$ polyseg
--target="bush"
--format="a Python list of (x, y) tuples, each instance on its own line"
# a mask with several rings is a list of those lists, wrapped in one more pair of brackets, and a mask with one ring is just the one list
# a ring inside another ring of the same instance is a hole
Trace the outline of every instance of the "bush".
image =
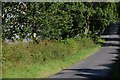
[(94, 38), (93, 39), (96, 44), (98, 44), (102, 45), (103, 44), (105, 40), (103, 39), (99, 36), (94, 36)]

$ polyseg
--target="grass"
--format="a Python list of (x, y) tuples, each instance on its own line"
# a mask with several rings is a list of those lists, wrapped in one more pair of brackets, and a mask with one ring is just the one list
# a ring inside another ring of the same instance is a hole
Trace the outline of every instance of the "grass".
[(4, 69), (3, 72), (3, 78), (45, 78), (51, 76), (56, 73), (63, 69), (68, 67), (86, 58), (90, 55), (91, 55), (95, 52), (101, 47), (97, 45), (98, 46), (96, 46), (86, 49), (81, 50), (77, 52), (77, 53), (64, 58), (65, 59), (61, 59), (51, 60), (49, 62), (41, 63), (43, 64), (39, 63), (36, 63), (28, 65), (27, 63), (27, 66), (23, 67), (21, 67), (25, 65), (23, 64), (22, 63), (20, 67), (16, 67), (14, 66), (10, 68)]
[(37, 44), (20, 42), (14, 43), (7, 43), (3, 42), (2, 45), (2, 66), (3, 66), (2, 70), (3, 72), (2, 77), (5, 78), (42, 78), (50, 76), (60, 71), (61, 70), (70, 66), (81, 60), (85, 59), (86, 57), (90, 55), (95, 51), (97, 51), (100, 47), (95, 44), (91, 38), (85, 37), (84, 38), (78, 37), (74, 37), (76, 38), (72, 38), (64, 40), (59, 41), (55, 40), (46, 40), (42, 41)]

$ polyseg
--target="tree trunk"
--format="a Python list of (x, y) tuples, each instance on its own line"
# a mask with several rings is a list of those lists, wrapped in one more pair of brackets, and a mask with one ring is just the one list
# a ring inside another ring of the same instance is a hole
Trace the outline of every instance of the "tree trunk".
[(84, 34), (87, 35), (89, 31), (89, 26), (90, 28), (89, 23), (89, 16), (86, 17), (85, 25), (85, 29)]

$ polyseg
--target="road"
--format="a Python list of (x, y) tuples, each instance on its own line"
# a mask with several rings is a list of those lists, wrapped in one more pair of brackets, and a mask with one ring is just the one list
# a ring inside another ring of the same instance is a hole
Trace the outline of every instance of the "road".
[(120, 41), (120, 26), (117, 24), (115, 24), (111, 26), (110, 31), (108, 35), (104, 35), (100, 36), (102, 37), (106, 40), (103, 47), (97, 52), (90, 56), (86, 59), (80, 62), (79, 62), (72, 66), (66, 69), (64, 69), (58, 73), (50, 77), (51, 79), (55, 78), (53, 79), (57, 79), (61, 80), (64, 79), (68, 80), (69, 77), (69, 80), (72, 79), (82, 80), (84, 79), (91, 80), (89, 79), (94, 80), (100, 80), (102, 79), (109, 80), (111, 71), (113, 66), (114, 66), (114, 64), (117, 60), (118, 55), (120, 48), (119, 50), (120, 44), (119, 45)]

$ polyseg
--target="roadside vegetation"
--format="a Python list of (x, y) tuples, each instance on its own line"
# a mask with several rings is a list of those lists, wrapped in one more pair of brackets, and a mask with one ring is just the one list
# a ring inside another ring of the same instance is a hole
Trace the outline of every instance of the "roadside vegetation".
[(107, 28), (108, 30), (111, 23), (119, 21), (119, 13), (118, 15), (119, 9), (119, 3), (94, 3), (75, 2), (71, 3), (67, 2), (66, 3), (60, 2), (55, 2), (57, 3), (51, 2), (3, 2), (2, 5), (3, 5), (2, 14), (2, 31), (3, 29), (2, 38), (2, 65), (3, 75), (2, 73), (3, 78), (15, 78), (44, 77), (48, 77), (71, 65), (72, 65), (77, 62), (84, 59), (99, 49), (101, 44), (105, 41), (100, 38), (101, 33), (102, 34), (106, 34)]
[(37, 43), (39, 44), (25, 43), (21, 42), (8, 44), (4, 43), (2, 44), (4, 45), (2, 50), (4, 51), (1, 53), (5, 54), (3, 56), (4, 63), (3, 61), (3, 77), (10, 78), (17, 77), (15, 78), (20, 77), (20, 78), (22, 77), (26, 78), (27, 77), (47, 77), (51, 75), (56, 73), (64, 68), (68, 67), (68, 66), (72, 65), (78, 61), (79, 61), (85, 58), (95, 51), (99, 49), (100, 46), (95, 45), (93, 41), (89, 38), (79, 38), (81, 39), (75, 38), (77, 39), (69, 39), (58, 42), (59, 41), (51, 41), (45, 40), (42, 42)]

